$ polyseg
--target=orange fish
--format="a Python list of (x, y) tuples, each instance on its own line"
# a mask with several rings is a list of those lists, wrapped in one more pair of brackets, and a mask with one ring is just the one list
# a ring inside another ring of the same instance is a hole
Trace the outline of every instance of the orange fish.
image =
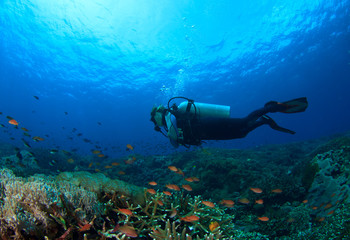
[(100, 170), (96, 168), (95, 171), (96, 172), (102, 172)]
[(312, 210), (315, 210), (319, 208), (316, 206), (314, 206), (313, 205)]
[(269, 218), (264, 216), (265, 217), (258, 217), (258, 220), (265, 222), (269, 221)]
[(334, 210), (333, 210), (329, 212), (328, 211), (327, 215), (330, 215), (334, 213)]
[(119, 171), (118, 174), (121, 175), (125, 175), (125, 172), (123, 171)]
[(26, 128), (22, 127), (21, 129), (24, 131), (28, 132), (29, 130)]
[(93, 150), (92, 153), (95, 154), (100, 154), (102, 152), (99, 150)]
[(226, 199), (224, 199), (220, 201), (220, 204), (224, 205), (226, 207), (233, 207), (234, 203), (234, 201)]
[(301, 202), (303, 203), (307, 203), (309, 201), (306, 199)]
[(216, 230), (219, 226), (219, 223), (215, 221), (216, 222), (211, 222), (209, 225), (209, 230), (212, 232)]
[(167, 191), (163, 191), (164, 194), (168, 196), (171, 196), (173, 194), (171, 192)]
[(199, 182), (200, 181), (199, 178), (195, 177), (192, 177), (193, 181), (195, 182)]
[(251, 202), (246, 198), (240, 198), (242, 199), (238, 199), (238, 203), (239, 202), (243, 204), (248, 204)]
[(190, 185), (184, 184), (183, 183), (182, 188), (183, 188), (188, 191), (192, 191), (192, 187)]
[(325, 220), (325, 217), (321, 217), (317, 219), (317, 221), (322, 222)]
[(126, 225), (120, 226), (119, 227), (119, 223), (113, 230), (113, 232), (118, 231), (126, 235), (126, 236), (134, 238), (138, 236), (138, 235), (134, 227)]
[(111, 169), (113, 167), (109, 165), (107, 165), (103, 168), (107, 169)]
[(157, 203), (161, 206), (165, 205), (164, 204), (161, 200), (157, 200)]
[(117, 166), (121, 164), (117, 162), (116, 162), (112, 162), (111, 165), (113, 166)]
[(254, 202), (257, 204), (263, 204), (263, 199), (259, 199)]
[(14, 119), (12, 119), (7, 122), (13, 125), (18, 126), (18, 122)]
[(133, 150), (134, 148), (132, 145), (128, 144), (126, 146), (126, 150)]
[(180, 191), (180, 189), (177, 185), (173, 184), (168, 184), (165, 186), (169, 189), (177, 191)]
[(156, 191), (153, 189), (147, 189), (147, 193), (148, 191), (149, 193), (154, 195), (155, 193), (156, 195)]
[(93, 163), (92, 161), (88, 166), (89, 168), (92, 167)]
[(106, 156), (103, 154), (100, 154), (96, 155), (100, 158), (102, 158)]
[(202, 201), (202, 205), (203, 204), (211, 208), (215, 207), (214, 203), (209, 201)]
[(179, 170), (174, 166), (168, 166), (168, 170), (169, 169), (174, 172), (177, 172)]
[(149, 185), (156, 186), (158, 184), (154, 181), (152, 181), (148, 182)]
[(262, 189), (258, 188), (251, 188), (249, 189), (255, 193), (258, 193), (259, 194), (263, 192)]
[(172, 218), (176, 216), (177, 215), (177, 211), (176, 208), (173, 208), (171, 213), (169, 217)]
[(194, 181), (192, 177), (189, 177), (184, 179), (189, 182), (193, 182)]
[(34, 136), (32, 139), (35, 141), (42, 141), (45, 139), (43, 138), (38, 136)]
[(117, 211), (126, 215), (130, 215), (128, 216), (132, 215), (132, 211), (129, 209), (123, 209), (119, 208), (118, 210), (117, 208)]
[(178, 171), (174, 172), (183, 176), (184, 176), (184, 175), (183, 171), (179, 168), (178, 169), (177, 167)]
[(186, 222), (190, 222), (197, 221), (199, 220), (199, 217), (195, 215), (190, 215), (192, 216), (187, 216), (179, 219)]
[(333, 204), (329, 203), (323, 207), (325, 208), (323, 209), (327, 209), (332, 207), (332, 205)]
[(276, 193), (282, 193), (282, 190), (280, 189), (274, 189), (272, 190), (271, 191), (271, 192)]

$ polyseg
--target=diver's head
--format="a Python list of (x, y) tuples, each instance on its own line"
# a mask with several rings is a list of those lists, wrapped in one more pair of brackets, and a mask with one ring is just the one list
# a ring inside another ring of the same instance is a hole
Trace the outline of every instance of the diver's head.
[(153, 107), (151, 113), (151, 120), (155, 125), (155, 130), (157, 130), (157, 132), (160, 127), (164, 126), (165, 116), (165, 115), (167, 111), (163, 105), (161, 105), (157, 107)]

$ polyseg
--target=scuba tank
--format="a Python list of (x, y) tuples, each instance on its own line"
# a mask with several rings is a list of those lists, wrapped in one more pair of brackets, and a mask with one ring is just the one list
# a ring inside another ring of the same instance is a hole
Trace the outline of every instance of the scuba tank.
[(229, 118), (230, 116), (230, 106), (211, 104), (194, 102), (194, 101), (187, 98), (181, 97), (175, 97), (170, 99), (168, 103), (168, 108), (169, 106), (169, 102), (175, 98), (183, 98), (187, 100), (187, 102), (183, 102), (178, 105), (180, 106), (173, 105), (172, 108), (174, 110), (181, 114), (189, 114), (193, 116), (195, 116), (199, 118), (211, 117), (218, 118)]

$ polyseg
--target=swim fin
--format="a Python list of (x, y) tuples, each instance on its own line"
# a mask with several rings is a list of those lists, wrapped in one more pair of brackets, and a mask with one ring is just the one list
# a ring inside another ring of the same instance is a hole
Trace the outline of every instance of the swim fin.
[(265, 104), (265, 109), (269, 112), (273, 113), (275, 112), (290, 113), (294, 113), (301, 112), (305, 111), (308, 106), (307, 98), (306, 97), (303, 97), (299, 98), (280, 103), (281, 102), (271, 101)]
[(281, 103), (282, 105), (286, 106), (286, 109), (281, 111), (281, 112), (286, 113), (294, 113), (301, 112), (305, 111), (308, 106), (308, 102), (306, 97), (303, 97), (299, 98), (291, 100)]
[(266, 115), (262, 115), (264, 116), (261, 116), (262, 121), (267, 124), (273, 129), (279, 131), (291, 134), (295, 134), (295, 132), (291, 130), (278, 126), (276, 122), (270, 117)]

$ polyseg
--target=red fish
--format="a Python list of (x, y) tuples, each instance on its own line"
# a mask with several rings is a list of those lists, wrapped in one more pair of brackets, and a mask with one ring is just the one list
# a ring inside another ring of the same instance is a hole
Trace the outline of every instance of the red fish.
[(188, 191), (192, 191), (192, 187), (190, 185), (184, 184), (183, 183), (182, 188), (183, 188)]
[(271, 191), (271, 192), (276, 193), (282, 193), (282, 190), (280, 189), (274, 189), (272, 190)]
[(126, 225), (120, 226), (118, 223), (117, 225), (112, 231), (112, 233), (118, 231), (126, 235), (126, 236), (134, 238), (139, 236), (138, 235), (134, 227)]
[(213, 208), (215, 206), (213, 202), (207, 201), (202, 201), (202, 205), (203, 204), (211, 208)]
[(197, 221), (199, 220), (199, 217), (195, 215), (189, 215), (191, 216), (187, 216), (179, 219), (186, 222), (190, 222)]
[(158, 184), (154, 181), (152, 181), (148, 182), (149, 185), (156, 186)]
[(13, 125), (18, 126), (18, 122), (14, 119), (12, 119), (8, 121), (9, 123)]
[(269, 221), (269, 218), (264, 216), (265, 217), (258, 217), (258, 220), (266, 222)]
[(129, 209), (123, 209), (119, 208), (117, 211), (126, 215), (132, 215), (132, 211)]
[(153, 189), (147, 189), (147, 193), (148, 191), (149, 193), (154, 195), (155, 193), (156, 195), (156, 191)]
[(259, 194), (263, 192), (262, 189), (258, 188), (251, 188), (249, 189), (255, 193), (258, 193)]
[(131, 150), (131, 152), (134, 148), (131, 144), (127, 144), (126, 146), (126, 150)]

